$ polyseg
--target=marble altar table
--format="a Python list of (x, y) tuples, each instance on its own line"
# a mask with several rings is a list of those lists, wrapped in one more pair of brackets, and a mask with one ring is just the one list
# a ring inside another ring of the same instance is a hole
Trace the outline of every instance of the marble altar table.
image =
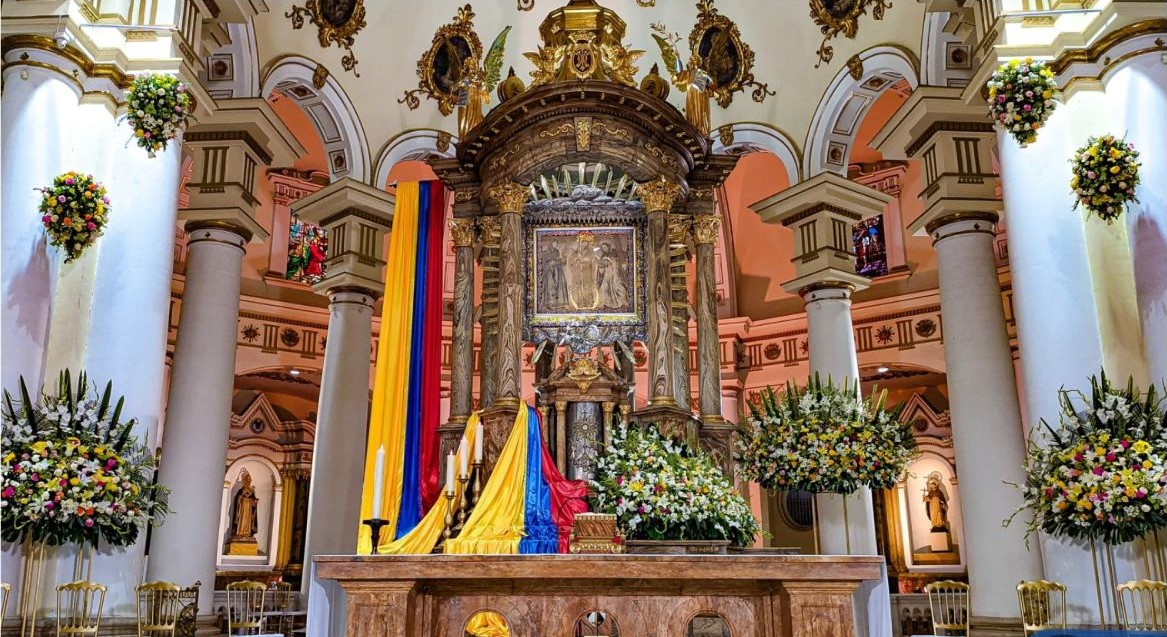
[(480, 610), (499, 612), (507, 621), (512, 637), (569, 637), (579, 616), (601, 610), (618, 623), (621, 635), (629, 637), (683, 637), (689, 621), (698, 614), (718, 613), (728, 624), (732, 637), (854, 637), (852, 593), (862, 581), (880, 578), (881, 556), (743, 555), (426, 555), (316, 556), (316, 577), (336, 581), (347, 594), (346, 634), (352, 637), (464, 637), (467, 620)]

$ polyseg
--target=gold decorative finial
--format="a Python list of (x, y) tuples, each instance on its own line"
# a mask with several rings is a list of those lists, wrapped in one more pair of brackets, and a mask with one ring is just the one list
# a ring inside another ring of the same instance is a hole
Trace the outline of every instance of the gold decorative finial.
[(537, 67), (532, 73), (532, 87), (553, 82), (583, 79), (604, 79), (635, 87), (636, 62), (645, 52), (641, 50), (628, 50), (622, 43), (626, 28), (624, 21), (613, 11), (599, 5), (593, 0), (576, 0), (549, 13), (539, 28), (544, 43), (534, 52), (528, 52), (523, 55)]

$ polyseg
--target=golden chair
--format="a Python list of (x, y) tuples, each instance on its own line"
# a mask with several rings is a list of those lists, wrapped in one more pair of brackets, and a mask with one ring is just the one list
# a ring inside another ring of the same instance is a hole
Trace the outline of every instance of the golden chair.
[(969, 632), (970, 600), (970, 585), (957, 581), (945, 580), (927, 584), (925, 588), (932, 616), (933, 632), (937, 634), (950, 635), (957, 634), (967, 636)]
[(79, 580), (56, 586), (56, 636), (90, 635), (96, 636), (99, 630), (107, 589), (105, 585), (83, 580)]
[(228, 635), (251, 634), (262, 633), (267, 589), (264, 583), (252, 581), (243, 581), (227, 584)]
[(139, 637), (175, 637), (177, 628), (178, 618), (183, 608), (183, 604), (180, 598), (181, 587), (174, 583), (157, 581), (141, 584), (136, 588), (137, 596), (137, 620)]
[(3, 618), (6, 614), (7, 605), (10, 593), (10, 585), (7, 583), (0, 583), (0, 593), (2, 593), (2, 600), (0, 600), (0, 628), (2, 628), (3, 622)]
[(291, 583), (287, 582), (282, 581), (278, 582), (273, 582), (270, 586), (271, 595), (269, 601), (270, 609), (274, 611), (290, 611), (291, 609), (294, 594)]
[(1150, 580), (1137, 580), (1118, 585), (1116, 589), (1120, 600), (1118, 608), (1120, 626), (1125, 630), (1167, 630), (1167, 582)]
[(1044, 580), (1020, 582), (1017, 587), (1017, 593), (1024, 634), (1029, 635), (1038, 631), (1050, 629), (1066, 629), (1066, 585)]

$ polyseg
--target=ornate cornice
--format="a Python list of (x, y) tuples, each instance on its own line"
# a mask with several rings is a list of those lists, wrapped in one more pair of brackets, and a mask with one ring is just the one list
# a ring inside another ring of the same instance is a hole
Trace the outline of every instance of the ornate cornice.
[(476, 230), (476, 225), (473, 219), (453, 219), (450, 223), (450, 230), (455, 247), (472, 247), (475, 238)]
[(231, 141), (243, 141), (254, 152), (264, 165), (271, 165), (273, 157), (247, 130), (214, 131), (189, 131), (184, 134), (183, 141), (189, 143)]
[(692, 225), (694, 236), (698, 244), (715, 244), (718, 238), (721, 219), (715, 215), (702, 215), (694, 217)]
[(930, 221), (925, 225), (925, 229), (928, 234), (935, 236), (938, 229), (953, 223), (965, 221), (985, 221), (990, 225), (983, 231), (992, 234), (993, 230), (992, 226), (998, 222), (999, 218), (996, 212), (988, 211), (961, 211), (944, 215)]
[(680, 186), (667, 180), (662, 176), (659, 180), (638, 184), (637, 192), (647, 211), (650, 212), (669, 211), (680, 192)]
[(938, 121), (929, 126), (922, 134), (917, 137), (906, 147), (905, 152), (908, 157), (913, 157), (937, 132), (951, 132), (984, 133), (995, 134), (995, 125), (989, 121), (979, 122), (944, 121)]
[(1072, 65), (1076, 63), (1094, 63), (1098, 61), (1113, 47), (1127, 40), (1146, 35), (1157, 33), (1167, 32), (1167, 19), (1150, 19), (1129, 24), (1103, 36), (1086, 48), (1067, 50), (1049, 63), (1049, 67), (1056, 75), (1060, 75)]
[(386, 220), (382, 217), (361, 208), (355, 207), (348, 207), (321, 219), (318, 225), (322, 227), (326, 227), (338, 221), (347, 217), (353, 217), (366, 220), (383, 228), (386, 224)]
[[(76, 65), (89, 78), (105, 78), (121, 89), (127, 89), (132, 83), (132, 77), (116, 65), (107, 63), (95, 63), (85, 53), (73, 46), (58, 47), (53, 39), (42, 35), (24, 33), (5, 36), (0, 42), (0, 49), (4, 54), (13, 49), (33, 49), (60, 56)], [(40, 67), (55, 71), (74, 81), (78, 80), (71, 73), (51, 65), (29, 59), (24, 54), (19, 61), (9, 62), (5, 64), (21, 64)]]
[(185, 229), (188, 234), (192, 234), (199, 230), (220, 230), (236, 234), (242, 238), (244, 243), (249, 242), (253, 236), (250, 230), (240, 225), (224, 220), (193, 220), (185, 223)]
[(495, 201), (501, 214), (516, 214), (520, 213), (530, 194), (529, 188), (513, 182), (506, 182), (489, 188), (487, 193), (490, 198)]

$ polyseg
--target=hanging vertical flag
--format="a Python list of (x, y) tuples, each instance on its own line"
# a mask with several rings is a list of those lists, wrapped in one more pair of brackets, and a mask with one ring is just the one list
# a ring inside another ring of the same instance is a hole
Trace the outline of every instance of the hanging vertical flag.
[[(446, 208), (444, 187), (438, 182), (405, 182), (398, 184), (386, 277), (386, 282), (366, 456), (362, 511), (362, 519), (377, 517), (389, 521), (383, 532), (383, 539), (399, 538), (414, 528), (438, 496), (438, 435), (439, 403), (443, 243)], [(357, 552), (366, 553), (372, 548), (369, 528), (361, 526)], [(377, 450), (384, 449), (383, 471), (377, 472)], [(375, 502), (376, 480), (386, 496)]]

